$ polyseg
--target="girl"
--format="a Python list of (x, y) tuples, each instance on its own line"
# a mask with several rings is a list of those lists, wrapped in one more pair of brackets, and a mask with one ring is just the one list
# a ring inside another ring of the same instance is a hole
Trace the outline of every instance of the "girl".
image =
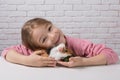
[[(119, 59), (117, 54), (111, 49), (102, 44), (93, 44), (92, 42), (82, 39), (75, 38), (68, 36), (64, 35), (62, 31), (53, 25), (50, 21), (40, 18), (35, 18), (26, 22), (22, 28), (21, 32), (22, 40), (22, 44), (15, 46), (10, 47), (4, 50), (3, 49), (2, 55), (6, 60), (10, 62), (19, 64), (29, 66), (39, 67), (46, 66), (56, 66), (56, 63), (68, 67), (72, 67), (96, 65), (103, 65), (116, 63), (118, 60)], [(53, 47), (57, 46), (57, 45), (61, 43), (67, 44), (65, 45), (74, 52), (75, 57), (73, 57), (69, 58), (69, 62), (56, 61), (54, 58), (48, 57), (43, 57), (39, 55), (42, 54), (46, 52), (49, 53), (49, 50)], [(45, 50), (47, 51), (44, 51)]]

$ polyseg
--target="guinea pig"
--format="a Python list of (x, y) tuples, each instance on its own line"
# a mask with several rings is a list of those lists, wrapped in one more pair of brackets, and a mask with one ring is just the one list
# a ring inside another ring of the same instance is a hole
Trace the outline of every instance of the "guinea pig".
[(73, 51), (65, 47), (65, 44), (62, 43), (57, 46), (51, 49), (50, 52), (49, 57), (51, 57), (55, 58), (55, 60), (68, 61), (69, 61), (69, 58), (74, 55), (72, 55), (73, 53)]
[(62, 43), (57, 46), (52, 48), (49, 52), (49, 55), (44, 49), (43, 51), (45, 52), (38, 55), (45, 57), (51, 57), (56, 59), (54, 60), (59, 60), (63, 61), (68, 62), (70, 57), (73, 56), (73, 51), (65, 47), (65, 44)]

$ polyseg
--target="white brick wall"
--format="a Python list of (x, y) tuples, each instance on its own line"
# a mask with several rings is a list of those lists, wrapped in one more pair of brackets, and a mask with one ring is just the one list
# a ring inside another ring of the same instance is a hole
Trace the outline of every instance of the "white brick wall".
[(36, 17), (41, 17), (50, 20), (61, 29), (62, 29), (65, 34), (70, 35), (75, 37), (84, 38), (92, 41), (96, 43), (103, 43), (112, 48), (120, 55), (120, 0), (0, 0), (0, 52), (6, 47), (17, 44), (21, 43), (20, 30), (23, 24), (29, 19)]

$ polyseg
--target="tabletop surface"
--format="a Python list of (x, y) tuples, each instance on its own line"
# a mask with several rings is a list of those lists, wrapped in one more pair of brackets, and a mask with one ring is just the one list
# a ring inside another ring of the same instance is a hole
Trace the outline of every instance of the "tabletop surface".
[(0, 56), (0, 79), (5, 80), (120, 80), (120, 60), (117, 64), (109, 65), (97, 66), (81, 67), (74, 68), (58, 67), (43, 67), (41, 68), (29, 67), (21, 65), (10, 63), (6, 61), (2, 58)]

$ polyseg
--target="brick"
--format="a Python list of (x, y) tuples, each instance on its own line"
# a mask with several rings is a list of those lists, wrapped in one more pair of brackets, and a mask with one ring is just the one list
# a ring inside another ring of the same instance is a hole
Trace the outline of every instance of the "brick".
[(75, 29), (73, 27), (72, 32), (73, 33), (79, 34), (84, 33), (91, 33), (92, 31), (92, 30), (88, 28), (85, 28)]
[(50, 18), (52, 21), (57, 22), (63, 22), (61, 23), (71, 22), (72, 20), (72, 18), (70, 17), (54, 17)]
[(114, 38), (119, 39), (120, 39), (120, 34), (119, 33), (115, 33), (117, 34), (114, 34)]
[(5, 0), (0, 0), (0, 4), (5, 4)]
[(9, 11), (9, 12), (8, 16), (11, 17), (15, 16), (13, 17), (17, 16), (15, 17), (20, 16), (26, 16), (26, 12), (24, 11)]
[(116, 34), (120, 33), (120, 27), (116, 28), (109, 28), (109, 33), (115, 33), (113, 34), (118, 33)]
[(115, 48), (120, 49), (120, 45), (116, 45)]
[(18, 5), (23, 4), (25, 3), (24, 0), (5, 0), (6, 2), (6, 4), (11, 4), (9, 5), (13, 4), (17, 5), (20, 4)]
[(105, 27), (109, 28), (113, 28), (117, 27), (117, 23), (115, 22), (101, 22), (100, 25), (100, 27), (104, 27), (107, 28)]
[(44, 0), (25, 0), (26, 5), (27, 4), (34, 5), (38, 4), (36, 5), (40, 4), (44, 4)]
[(120, 11), (117, 13), (119, 13), (118, 15), (120, 18)]
[(120, 22), (118, 21), (119, 22), (115, 22), (117, 23), (117, 27), (119, 27), (120, 26)]
[(114, 44), (107, 44), (106, 42), (106, 46), (113, 49), (114, 48), (117, 46)]
[(4, 17), (8, 16), (9, 12), (8, 14), (8, 11), (4, 11), (0, 12), (0, 17)]
[(80, 38), (86, 39), (90, 39), (95, 38), (93, 34), (91, 33), (81, 33), (80, 36)]
[(89, 39), (90, 41), (97, 44), (102, 44), (100, 43), (105, 44), (105, 39)]
[(92, 4), (90, 5), (95, 4), (101, 4), (101, 0), (83, 0), (83, 4)]
[(64, 12), (62, 11), (47, 11), (46, 14), (46, 16), (53, 16), (51, 17), (56, 16), (56, 17), (59, 16), (64, 16)]
[(16, 5), (0, 5), (0, 11), (5, 11), (12, 10), (16, 10)]
[[(67, 26), (71, 26), (75, 28), (76, 28), (80, 29), (78, 28), (95, 28), (99, 27), (99, 23), (95, 22), (79, 22), (77, 23), (70, 23), (65, 25), (65, 26), (69, 25)], [(76, 27), (74, 27), (74, 26), (75, 26)]]
[(19, 23), (15, 22), (17, 23), (9, 23), (8, 25), (8, 29), (21, 29), (21, 28), (23, 25), (23, 23)]
[(106, 43), (118, 44), (120, 44), (120, 39), (106, 39)]
[(65, 16), (74, 17), (82, 16), (82, 12), (80, 11), (65, 11)]
[(62, 10), (63, 12), (63, 10), (67, 11), (71, 11), (72, 9), (72, 5), (55, 5), (55, 10), (59, 10), (58, 11)]
[(106, 34), (108, 33), (108, 28), (92, 28), (92, 32), (96, 34), (96, 33), (99, 34), (103, 33)]
[(16, 22), (17, 17), (9, 17), (8, 19), (8, 23), (11, 23)]
[(10, 40), (20, 40), (21, 38), (20, 34), (21, 35), (22, 34), (17, 33), (19, 34), (15, 34), (9, 35), (8, 33), (7, 39)]
[(5, 41), (0, 40), (1, 45), (6, 45), (4, 44), (9, 45), (14, 45), (18, 43), (16, 40), (3, 40)]
[(60, 29), (66, 34), (67, 33), (68, 34), (72, 34), (72, 29)]
[(18, 11), (29, 11), (32, 10), (30, 11), (35, 10), (35, 7), (34, 6), (24, 5), (18, 5), (17, 8)]
[(82, 0), (64, 0), (64, 4), (82, 4)]
[(86, 11), (87, 10), (91, 10), (91, 6), (89, 5), (73, 5), (73, 10), (81, 10)]
[(7, 29), (8, 27), (8, 23), (0, 23), (0, 29), (5, 29), (3, 28)]
[(54, 5), (36, 5), (35, 8), (37, 10), (39, 10), (44, 11), (42, 10), (46, 11), (49, 11), (54, 10)]
[(27, 14), (27, 16), (45, 16), (45, 12), (39, 11), (29, 11)]
[(106, 17), (118, 17), (118, 11), (101, 11), (101, 16)]
[(110, 5), (110, 10), (120, 10), (120, 5)]
[(0, 17), (0, 23), (7, 23), (9, 18), (7, 17)]
[(105, 10), (109, 10), (109, 5), (91, 5), (92, 9), (92, 10), (96, 10), (100, 11)]
[(80, 35), (78, 34), (69, 34), (69, 36), (76, 37), (76, 38), (80, 38)]
[(119, 0), (102, 0), (102, 4), (111, 4), (109, 5), (113, 4), (117, 4), (115, 5), (119, 4)]
[(45, 4), (63, 4), (63, 0), (45, 0)]
[(7, 38), (8, 37), (4, 34), (3, 34), (1, 35), (0, 36), (0, 40), (6, 40)]
[(23, 23), (32, 18), (34, 17), (24, 17), (20, 16), (22, 17), (10, 17), (8, 21), (10, 22), (8, 23), (16, 23), (14, 22), (19, 23)]
[(96, 16), (100, 16), (100, 11), (83, 11), (82, 14), (83, 12), (83, 16), (89, 16), (87, 17), (91, 16), (89, 17)]
[[(80, 28), (77, 26), (80, 26), (80, 23), (70, 22), (72, 23), (67, 23), (61, 24), (63, 27), (67, 29), (68, 28), (73, 29), (71, 28)], [(75, 26), (76, 26), (77, 27), (75, 27)]]
[(119, 55), (120, 55), (120, 47), (119, 49), (113, 48), (115, 52)]
[(119, 21), (119, 17), (73, 17), (73, 21), (78, 22), (110, 22)]
[(107, 34), (104, 33), (96, 34), (92, 33), (95, 34), (93, 36), (97, 39), (110, 39), (114, 36), (113, 35), (106, 33)]
[(5, 34), (16, 34), (20, 32), (20, 29), (0, 29), (0, 33), (4, 33), (5, 31)]

